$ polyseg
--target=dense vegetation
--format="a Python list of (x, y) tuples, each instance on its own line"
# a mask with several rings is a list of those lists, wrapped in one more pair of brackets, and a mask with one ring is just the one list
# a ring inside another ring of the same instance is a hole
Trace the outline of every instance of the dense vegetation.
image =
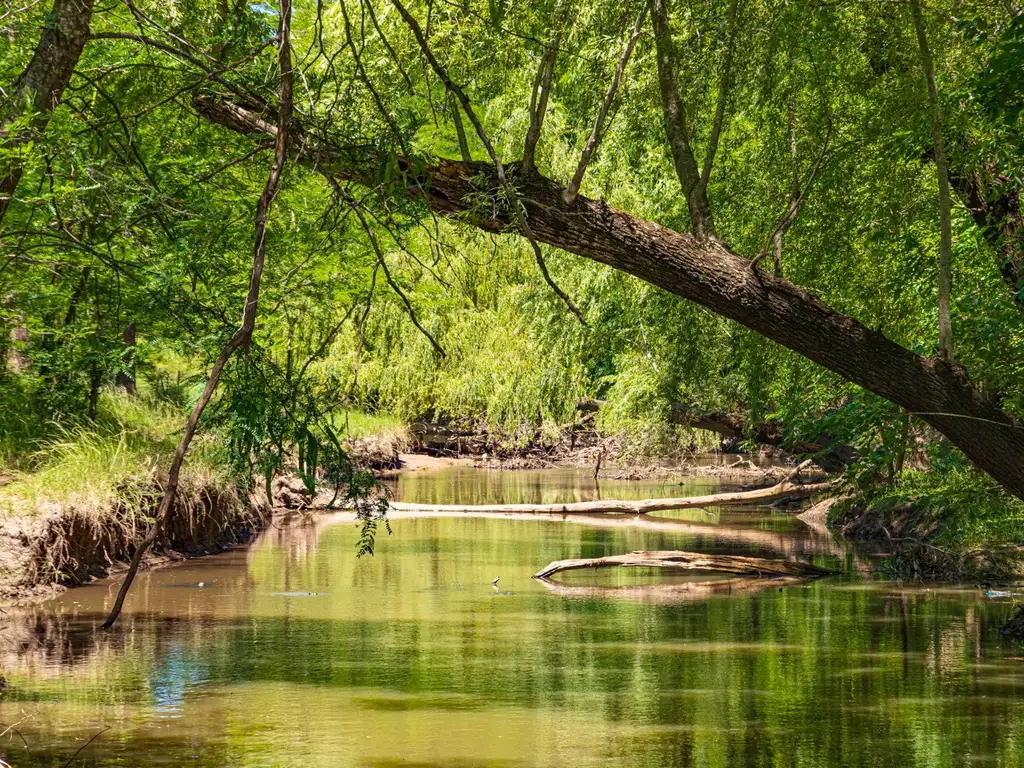
[[(549, 435), (574, 422), (580, 397), (603, 400), (598, 426), (661, 450), (680, 438), (671, 409), (742, 415), (748, 437), (772, 423), (790, 448), (841, 444), (857, 451), (847, 477), (862, 497), (889, 511), (920, 500), (956, 520), (951, 537), (1019, 540), (1024, 474), (1024, 234), (1020, 208), (1024, 66), (1024, 17), (1013, 2), (858, 3), (696, 2), (397, 2), (389, 0), (284, 3), (291, 27), (266, 3), (54, 0), (3, 17), (0, 78), (5, 87), (0, 165), (6, 195), (0, 205), (0, 347), (0, 459), (9, 470), (30, 468), (41, 447), (103, 415), (104, 387), (120, 386), (183, 409), (199, 400), (210, 366), (233, 337), (249, 281), (261, 198), (273, 201), (264, 238), (266, 258), (254, 336), (227, 363), (220, 392), (199, 423), (219, 437), (238, 476), (270, 475), (300, 450), (344, 475), (339, 425), (348, 409), (485, 422), (514, 442), (539, 427)], [(951, 348), (940, 348), (940, 263), (949, 260)], [(289, 131), (280, 185), (266, 199), (277, 124)], [(579, 199), (563, 191), (588, 147)], [(289, 38), (292, 69), (279, 66)]]

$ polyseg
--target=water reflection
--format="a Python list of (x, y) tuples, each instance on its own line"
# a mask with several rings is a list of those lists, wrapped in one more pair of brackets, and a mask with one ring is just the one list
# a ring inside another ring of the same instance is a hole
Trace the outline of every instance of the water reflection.
[[(1024, 765), (1024, 666), (995, 630), (1012, 609), (971, 589), (933, 589), (866, 582), (851, 576), (806, 583), (755, 583), (618, 570), (562, 574), (553, 586), (529, 577), (550, 560), (615, 554), (635, 549), (698, 549), (852, 563), (859, 554), (805, 529), (787, 515), (762, 512), (660, 514), (658, 520), (399, 516), (373, 559), (354, 558), (355, 526), (343, 515), (270, 530), (253, 548), (143, 575), (115, 632), (97, 631), (114, 595), (113, 584), (95, 584), (10, 615), (0, 626), (0, 669), (11, 686), (0, 698), (0, 722), (16, 723), (29, 748), (11, 732), (0, 739), (0, 757), (15, 766), (60, 766), (100, 728), (111, 727), (78, 758), (75, 765), (324, 766), (778, 766)], [(426, 475), (401, 491), (407, 500), (460, 503), (465, 486), (430, 488)], [(566, 492), (559, 474), (544, 498)], [(490, 585), (500, 575), (500, 595)]]

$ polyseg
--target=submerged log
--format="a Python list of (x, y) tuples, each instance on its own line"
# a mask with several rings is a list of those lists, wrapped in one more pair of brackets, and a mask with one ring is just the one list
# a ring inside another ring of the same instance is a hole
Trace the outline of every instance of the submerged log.
[(728, 555), (719, 555), (679, 551), (635, 551), (628, 554), (596, 558), (556, 560), (533, 576), (538, 579), (546, 579), (556, 573), (569, 570), (602, 567), (652, 567), (686, 571), (708, 571), (758, 577), (810, 577), (832, 575), (835, 571), (796, 561)]

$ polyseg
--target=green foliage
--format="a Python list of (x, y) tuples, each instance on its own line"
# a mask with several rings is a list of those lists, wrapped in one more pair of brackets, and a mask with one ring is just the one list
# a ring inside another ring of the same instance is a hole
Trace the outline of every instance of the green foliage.
[[(551, 274), (588, 319), (582, 327), (539, 275), (532, 251), (517, 236), (476, 232), (459, 219), (432, 218), (416, 195), (429, 165), (461, 156), (454, 117), (460, 115), (473, 158), (488, 160), (469, 120), (421, 60), (417, 42), (389, 3), (349, 0), (344, 3), (297, 2), (291, 27), (299, 70), (296, 110), (308, 137), (326, 136), (344, 150), (316, 162), (356, 169), (359, 184), (290, 162), (271, 216), (258, 327), (251, 351), (232, 363), (205, 427), (220, 438), (225, 462), (247, 479), (295, 467), (311, 489), (330, 476), (341, 498), (364, 485), (347, 468), (341, 415), (354, 412), (483, 421), (514, 445), (537, 433), (552, 435), (575, 420), (578, 397), (606, 399), (598, 428), (622, 435), (639, 453), (675, 450), (695, 437), (664, 426), (670, 405), (742, 413), (750, 424), (776, 419), (793, 445), (825, 434), (855, 446), (863, 457), (851, 480), (863, 488), (882, 478), (897, 485), (908, 415), (723, 318), (599, 264), (562, 253), (544, 252)], [(254, 211), (270, 163), (268, 149), (197, 116), (192, 99), (276, 103), (275, 11), (270, 5), (147, 2), (96, 9), (93, 32), (144, 33), (189, 57), (126, 38), (91, 40), (44, 134), (15, 149), (26, 170), (0, 231), (0, 354), (21, 359), (0, 375), (4, 430), (0, 458), (8, 466), (30, 466), (33, 446), (54, 424), (83, 425), (97, 388), (128, 372), (163, 397), (186, 406), (237, 321), (251, 261)], [(923, 356), (935, 353), (938, 228), (926, 93), (907, 7), (894, 3), (742, 4), (733, 41), (722, 0), (670, 3), (681, 92), (697, 157), (708, 147), (726, 50), (736, 50), (720, 148), (708, 186), (720, 238), (741, 254), (758, 254), (786, 207), (792, 184), (792, 141), (803, 180), (819, 155), (823, 161), (783, 247), (785, 277)], [(515, 185), (540, 51), (558, 31), (560, 50), (537, 157), (539, 171), (563, 182), (572, 174), (637, 8), (609, 0), (583, 4), (494, 0), (436, 4), (416, 0), (409, 11), (429, 23), (430, 46), (467, 95)], [(1020, 189), (1021, 17), (1009, 4), (941, 1), (927, 14), (953, 171), (997, 180), (1002, 191)], [(649, 220), (681, 230), (690, 223), (664, 138), (654, 45), (646, 35), (638, 44), (581, 191)], [(1024, 319), (999, 273), (1008, 256), (988, 243), (968, 210), (954, 212), (953, 320), (956, 354), (976, 385), (1016, 415), (1024, 415)], [(41, 3), (1, 21), (0, 82), (13, 83), (29, 60), (48, 7)], [(477, 173), (479, 213), (507, 212), (516, 227), (524, 210)], [(938, 440), (911, 419), (911, 432), (930, 445)], [(354, 200), (362, 209), (374, 242), (350, 211)], [(130, 321), (139, 329), (134, 348), (121, 339)], [(417, 329), (409, 314), (445, 349), (443, 357)], [(223, 61), (216, 77), (195, 62)]]
[[(21, 461), (7, 465), (12, 481), (0, 487), (0, 513), (25, 515), (68, 508), (101, 519), (120, 510), (123, 521), (145, 518), (151, 511), (152, 497), (161, 467), (168, 462), (184, 419), (181, 409), (148, 395), (134, 397), (107, 389), (101, 393), (95, 419), (66, 419), (62, 422), (46, 422), (38, 417), (15, 426), (23, 441), (13, 456)], [(210, 485), (230, 491), (234, 476), (210, 440), (201, 440), (192, 451), (182, 482), (186, 504), (193, 493)], [(10, 428), (10, 411), (0, 413), (0, 424), (6, 434)]]

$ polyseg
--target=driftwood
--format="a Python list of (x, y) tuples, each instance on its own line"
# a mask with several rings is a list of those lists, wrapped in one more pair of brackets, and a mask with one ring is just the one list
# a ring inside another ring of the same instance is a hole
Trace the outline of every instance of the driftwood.
[(421, 504), (394, 502), (390, 505), (394, 510), (404, 512), (473, 512), (535, 514), (554, 513), (573, 514), (608, 513), (645, 514), (658, 511), (759, 504), (786, 499), (803, 499), (834, 488), (832, 483), (799, 484), (792, 481), (797, 473), (808, 465), (809, 461), (800, 465), (794, 472), (777, 484), (768, 488), (691, 497), (640, 500), (639, 501), (609, 500), (552, 504), (442, 505)]
[(602, 567), (651, 567), (690, 571), (708, 571), (758, 577), (809, 577), (829, 575), (836, 572), (807, 563), (786, 560), (727, 555), (717, 555), (678, 551), (637, 551), (627, 554), (596, 558), (570, 559), (553, 562), (533, 576), (538, 579), (546, 579), (556, 573), (569, 570)]

